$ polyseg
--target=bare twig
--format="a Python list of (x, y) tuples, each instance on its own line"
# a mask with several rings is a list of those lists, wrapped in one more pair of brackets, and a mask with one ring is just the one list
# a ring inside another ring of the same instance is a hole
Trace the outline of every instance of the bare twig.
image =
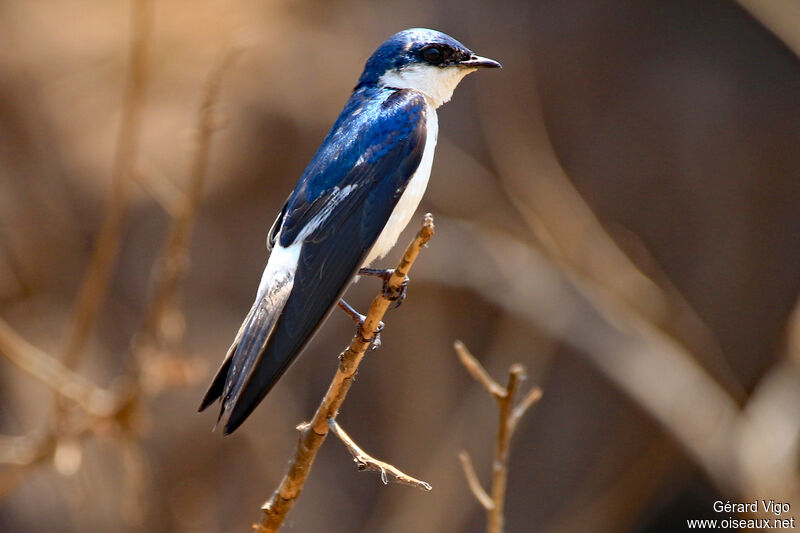
[[(379, 329), (383, 316), (392, 302), (384, 296), (383, 291), (372, 301), (363, 325), (353, 338), (349, 346), (340, 356), (337, 371), (320, 405), (317, 409), (311, 422), (300, 427), (300, 438), (288, 471), (271, 497), (262, 507), (264, 517), (257, 531), (264, 533), (277, 531), (300, 494), (318, 450), (327, 436), (329, 419), (334, 419), (351, 386), (355, 374), (362, 359)], [(433, 215), (426, 214), (421, 229), (406, 250), (404, 255), (388, 282), (389, 293), (399, 291), (409, 271), (421, 250), (434, 235)]]
[(187, 202), (186, 195), (184, 191), (168, 177), (162, 174), (152, 167), (143, 168), (147, 163), (141, 163), (138, 170), (134, 176), (136, 182), (164, 211), (168, 215), (172, 218), (179, 216), (179, 206)]
[(207, 172), (211, 143), (216, 123), (215, 108), (223, 78), (228, 69), (244, 49), (239, 46), (233, 46), (223, 53), (214, 67), (209, 71), (202, 95), (197, 117), (196, 143), (188, 174), (188, 186), (185, 192), (174, 197), (179, 203), (169, 210), (173, 215), (169, 234), (155, 269), (152, 295), (142, 328), (143, 335), (159, 338), (162, 334), (160, 326), (163, 319), (174, 303), (175, 295), (189, 268), (189, 247), (201, 199)]
[(16, 436), (0, 435), (0, 464), (15, 465), (19, 466), (29, 464), (35, 460), (38, 451), (41, 446), (41, 440), (28, 435), (22, 436)]
[(513, 430), (527, 410), (541, 399), (543, 392), (539, 387), (533, 387), (511, 411), (509, 421)]
[[(0, 472), (0, 502), (18, 485), (25, 480), (34, 467), (51, 458), (56, 454), (62, 438), (66, 437), (51, 430), (42, 435), (29, 436), (3, 437), (4, 443), (0, 444), (0, 463), (7, 465)], [(87, 436), (93, 429), (93, 421), (86, 417), (70, 425), (68, 437), (74, 442)], [(3, 450), (4, 445), (8, 447)]]
[(489, 394), (498, 399), (505, 397), (508, 392), (492, 378), (485, 369), (466, 347), (461, 341), (455, 341), (454, 347), (460, 360), (463, 365), (476, 381), (482, 384)]
[(74, 366), (84, 347), (106, 295), (111, 272), (118, 251), (122, 229), (130, 198), (130, 184), (134, 176), (134, 167), (139, 148), (141, 113), (143, 105), (146, 81), (146, 67), (147, 45), (152, 27), (153, 11), (152, 0), (134, 0), (133, 5), (132, 33), (123, 111), (112, 172), (112, 181), (104, 220), (95, 242), (93, 254), (77, 297), (70, 334), (62, 359), (63, 363), (69, 367)]
[(60, 395), (74, 401), (88, 412), (97, 416), (106, 416), (112, 412), (117, 402), (114, 396), (97, 386), (87, 379), (71, 370), (59, 361), (29, 343), (18, 334), (14, 330), (8, 323), (0, 318), (0, 350), (11, 362), (48, 386)]
[[(612, 303), (601, 307), (599, 298), (591, 299), (573, 285), (573, 278), (565, 275), (545, 256), (535, 248), (514, 237), (468, 223), (449, 221), (448, 228), (461, 228), (448, 235), (448, 242), (455, 247), (471, 246), (490, 257), (511, 257), (512, 261), (498, 262), (494, 275), (497, 282), (487, 286), (482, 278), (458, 267), (478, 255), (451, 261), (445, 256), (437, 256), (444, 261), (429, 269), (427, 279), (451, 286), (457, 281), (457, 286), (472, 288), (489, 302), (539, 328), (577, 351), (670, 432), (723, 491), (736, 490), (738, 471), (731, 467), (731, 431), (739, 409), (736, 402), (685, 348), (640, 316)], [(707, 424), (711, 415), (715, 421), (713, 428)], [(677, 396), (675, 390), (688, 391)], [(518, 272), (528, 272), (523, 279)], [(698, 397), (704, 399), (700, 408)]]
[(504, 529), (504, 517), (503, 513), (507, 480), (510, 443), (521, 416), (541, 397), (542, 393), (538, 387), (531, 390), (518, 404), (514, 405), (517, 390), (521, 381), (526, 379), (524, 367), (517, 363), (509, 368), (508, 386), (504, 388), (495, 383), (478, 360), (474, 358), (460, 341), (455, 341), (454, 347), (462, 363), (471, 375), (497, 400), (499, 411), (499, 425), (492, 471), (491, 496), (482, 488), (467, 453), (463, 452), (459, 455), (470, 489), (487, 514), (487, 533), (502, 533)]
[(491, 511), (494, 507), (494, 503), (490, 496), (487, 494), (480, 482), (475, 471), (469, 454), (465, 451), (461, 451), (459, 454), (459, 458), (462, 464), (463, 470), (470, 489), (477, 500), (486, 511)]
[(488, 533), (501, 533), (504, 528), (504, 517), (503, 513), (507, 481), (509, 448), (513, 429), (510, 422), (510, 415), (517, 388), (520, 381), (525, 378), (524, 371), (520, 365), (512, 365), (510, 370), (506, 396), (499, 403), (500, 416), (497, 443), (492, 471), (491, 496), (495, 506), (488, 512), (488, 522), (487, 529)]
[(371, 456), (362, 450), (342, 428), (337, 423), (332, 417), (328, 422), (329, 429), (341, 440), (353, 457), (354, 461), (357, 465), (359, 471), (375, 471), (380, 472), (382, 482), (387, 485), (389, 481), (389, 475), (396, 482), (424, 490), (430, 491), (432, 487), (428, 483), (409, 476), (390, 464), (376, 459)]
[[(129, 182), (136, 178), (133, 170), (138, 146), (138, 135), (145, 76), (144, 55), (152, 17), (152, 0), (135, 0), (132, 45), (122, 124), (115, 158), (112, 187), (105, 220), (96, 243), (95, 251), (77, 301), (69, 342), (62, 362), (31, 345), (0, 319), (0, 350), (13, 362), (56, 391), (59, 399), (67, 398), (82, 407), (90, 416), (64, 417), (66, 404), (57, 401), (53, 417), (54, 423), (39, 437), (13, 437), (0, 439), (0, 462), (7, 465), (0, 473), (0, 501), (29, 474), (35, 466), (52, 457), (63, 442), (84, 437), (112, 426), (120, 429), (123, 462), (130, 466), (132, 459), (141, 455), (138, 442), (133, 439), (141, 393), (183, 382), (198, 374), (196, 363), (165, 356), (146, 361), (150, 370), (138, 373), (139, 364), (132, 366), (136, 378), (124, 381), (125, 387), (115, 387), (114, 393), (104, 390), (69, 368), (77, 362), (106, 293), (107, 283), (118, 246), (129, 193)], [(229, 49), (210, 72), (202, 95), (198, 118), (198, 137), (189, 172), (189, 190), (173, 196), (174, 203), (168, 211), (173, 219), (173, 224), (156, 272), (155, 287), (144, 325), (154, 329), (160, 322), (185, 274), (188, 260), (188, 247), (202, 192), (211, 138), (215, 128), (214, 106), (224, 74), (243, 47), (237, 46)], [(138, 498), (144, 493), (142, 467), (126, 468), (126, 479), (135, 489)], [(141, 336), (132, 339), (132, 351), (137, 352)], [(158, 374), (156, 381), (148, 374)]]
[[(13, 491), (28, 475), (34, 467), (52, 455), (56, 447), (57, 441), (54, 435), (49, 435), (45, 439), (33, 441), (34, 439), (24, 443), (20, 440), (17, 445), (25, 446), (25, 450), (16, 450), (5, 457), (3, 457), (3, 463), (7, 464), (0, 472), (0, 502)], [(23, 436), (16, 439), (25, 439)]]
[(234, 45), (225, 50), (208, 73), (198, 107), (195, 144), (188, 172), (187, 186), (185, 192), (176, 188), (169, 193), (169, 198), (162, 197), (160, 201), (169, 203), (165, 208), (171, 216), (172, 221), (163, 249), (153, 268), (152, 290), (141, 328), (132, 342), (132, 350), (138, 359), (138, 365), (133, 366), (132, 370), (143, 372), (139, 379), (145, 393), (155, 394), (166, 386), (184, 386), (192, 383), (203, 375), (202, 365), (197, 361), (170, 353), (183, 338), (183, 327), (168, 327), (166, 325), (183, 324), (183, 316), (178, 311), (177, 299), (180, 285), (189, 270), (190, 257), (189, 248), (202, 197), (207, 171), (212, 138), (217, 126), (216, 105), (224, 76), (244, 49), (241, 45)]
[[(64, 398), (74, 401), (91, 415), (107, 419), (128, 416), (127, 390), (114, 395), (98, 387), (72, 370), (81, 355), (105, 297), (112, 269), (118, 250), (129, 201), (129, 189), (139, 148), (140, 126), (146, 81), (146, 66), (147, 44), (152, 26), (153, 10), (152, 0), (132, 0), (132, 29), (129, 53), (128, 70), (121, 122), (113, 164), (111, 186), (103, 222), (94, 244), (94, 250), (76, 299), (69, 336), (60, 361), (29, 344), (6, 323), (0, 319), (0, 349), (10, 360), (57, 392), (53, 417), (55, 423), (46, 435), (36, 441), (27, 452), (29, 461), (9, 467), (0, 472), (0, 499), (6, 496), (35, 466), (55, 454), (64, 431)], [(72, 436), (87, 434), (91, 426), (87, 419), (79, 432), (72, 431)]]

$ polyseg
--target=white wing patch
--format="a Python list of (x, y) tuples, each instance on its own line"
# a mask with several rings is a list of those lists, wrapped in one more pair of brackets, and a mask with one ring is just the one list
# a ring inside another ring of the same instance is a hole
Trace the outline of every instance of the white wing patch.
[(302, 242), (296, 242), (288, 247), (284, 247), (279, 244), (279, 240), (276, 239), (276, 244), (271, 253), (267, 264), (262, 275), (255, 301), (255, 306), (266, 295), (272, 292), (276, 284), (290, 291), (293, 285), (294, 277), (299, 258)]
[(335, 207), (341, 203), (355, 188), (356, 184), (351, 184), (343, 188), (335, 187), (322, 209), (299, 233), (292, 244), (287, 247), (280, 245), (280, 231), (276, 237), (274, 246), (262, 276), (256, 298), (256, 303), (279, 284), (283, 290), (291, 291), (302, 245), (305, 238), (326, 222)]
[(342, 201), (346, 199), (355, 188), (356, 184), (350, 184), (341, 189), (337, 186), (334, 187), (332, 193), (319, 213), (311, 220), (307, 224), (299, 233), (293, 244), (300, 243), (318, 228), (325, 223), (327, 219), (331, 214), (334, 208), (338, 206)]

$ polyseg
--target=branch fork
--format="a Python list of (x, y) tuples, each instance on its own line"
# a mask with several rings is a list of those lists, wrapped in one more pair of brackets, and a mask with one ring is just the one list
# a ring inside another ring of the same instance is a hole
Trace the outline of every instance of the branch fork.
[(509, 369), (508, 385), (504, 387), (495, 381), (479, 361), (475, 358), (461, 341), (455, 341), (454, 348), (460, 361), (473, 378), (481, 384), (490, 396), (496, 400), (499, 410), (499, 427), (492, 471), (491, 496), (483, 487), (478, 478), (469, 455), (466, 451), (460, 452), (459, 456), (469, 488), (475, 498), (487, 513), (487, 533), (502, 533), (504, 526), (503, 510), (507, 480), (510, 442), (521, 418), (542, 396), (542, 390), (538, 387), (532, 388), (518, 403), (514, 404), (519, 384), (526, 379), (525, 368), (520, 364), (514, 364)]
[(353, 440), (337, 423), (334, 418), (328, 418), (328, 424), (329, 428), (342, 442), (347, 448), (356, 464), (359, 471), (376, 471), (380, 473), (381, 480), (385, 486), (389, 483), (389, 476), (391, 476), (392, 481), (428, 491), (432, 489), (431, 485), (425, 482), (412, 477), (404, 473), (392, 465), (374, 458), (362, 450)]

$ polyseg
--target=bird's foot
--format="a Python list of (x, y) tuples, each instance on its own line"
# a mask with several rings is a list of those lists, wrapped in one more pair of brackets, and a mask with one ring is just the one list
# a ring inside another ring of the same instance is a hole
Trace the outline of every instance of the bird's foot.
[(380, 321), (377, 330), (373, 336), (369, 339), (365, 338), (363, 329), (366, 318), (366, 316), (361, 314), (343, 299), (340, 299), (337, 306), (341, 309), (353, 320), (357, 327), (358, 336), (363, 342), (370, 343), (373, 350), (379, 348), (381, 344), (380, 335), (384, 327), (384, 323)]
[(410, 279), (406, 276), (399, 289), (393, 289), (389, 287), (389, 281), (396, 269), (381, 269), (361, 268), (357, 274), (367, 276), (372, 276), (380, 278), (383, 281), (382, 296), (393, 303), (391, 307), (393, 309), (399, 307), (406, 298), (407, 288)]

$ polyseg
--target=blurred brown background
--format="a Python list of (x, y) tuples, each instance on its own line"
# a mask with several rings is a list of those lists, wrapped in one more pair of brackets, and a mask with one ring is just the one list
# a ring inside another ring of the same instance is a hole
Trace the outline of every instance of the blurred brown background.
[[(506, 517), (508, 531), (682, 531), (688, 518), (727, 518), (712, 511), (713, 500), (789, 500), (800, 516), (797, 469), (800, 422), (800, 318), (793, 314), (800, 285), (800, 73), (797, 5), (789, 2), (539, 0), (534, 2), (194, 1), (156, 2), (141, 49), (145, 51), (140, 123), (132, 129), (138, 145), (131, 163), (129, 195), (108, 293), (75, 369), (104, 388), (137, 365), (147, 389), (130, 428), (93, 427), (77, 436), (54, 425), (53, 392), (4, 358), (0, 362), (0, 531), (247, 531), (279, 480), (296, 442), (295, 424), (311, 416), (353, 331), (348, 319), (335, 313), (291, 370), (239, 431), (224, 439), (211, 431), (215, 413), (195, 414), (202, 392), (248, 309), (265, 261), (265, 233), (346, 99), (369, 55), (390, 33), (421, 25), (446, 31), (480, 54), (501, 60), (505, 69), (470, 76), (440, 113), (440, 136), (431, 183), (420, 211), (435, 214), (438, 234), (415, 268), (406, 303), (387, 317), (382, 347), (367, 357), (338, 420), (365, 450), (434, 485), (431, 493), (381, 483), (376, 475), (358, 473), (340, 441), (325, 443), (301, 499), (289, 517), (287, 531), (480, 532), (485, 522), (463, 479), (456, 453), (468, 449), (483, 480), (488, 480), (496, 420), (495, 405), (457, 362), (451, 344), (461, 338), (500, 381), (511, 363), (522, 362), (545, 397), (525, 418), (513, 442)], [(92, 0), (4, 1), (0, 8), (0, 314), (26, 340), (57, 358), (65, 350), (78, 291), (106, 208), (126, 93), (134, 3)], [(151, 279), (171, 220), (162, 202), (186, 189), (203, 81), (221, 53), (232, 46), (246, 48), (223, 76), (207, 178), (190, 250), (191, 270), (181, 286), (167, 356), (180, 376), (146, 366), (134, 338), (151, 303)], [(349, 301), (363, 309), (378, 288), (368, 278), (352, 290)]]

